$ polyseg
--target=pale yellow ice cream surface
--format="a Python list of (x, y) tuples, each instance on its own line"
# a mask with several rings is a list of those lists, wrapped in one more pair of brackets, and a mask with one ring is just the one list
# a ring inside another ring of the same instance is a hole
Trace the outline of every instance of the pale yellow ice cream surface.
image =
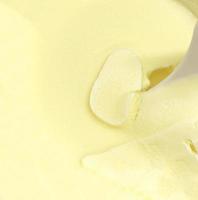
[[(193, 135), (198, 129), (197, 125), (192, 127), (185, 119), (194, 120), (198, 118), (196, 105), (198, 98), (196, 92), (198, 88), (197, 79), (190, 79), (179, 85), (175, 84), (168, 88), (144, 95), (136, 122), (128, 119), (124, 126), (115, 128), (106, 124), (93, 115), (89, 106), (89, 98), (92, 87), (106, 59), (116, 49), (133, 49), (141, 61), (144, 79), (144, 87), (149, 88), (148, 74), (151, 78), (153, 85), (170, 72), (164, 68), (160, 73), (157, 69), (176, 65), (184, 55), (190, 42), (196, 18), (186, 7), (174, 0), (56, 0), (31, 0), (27, 1), (17, 0), (1, 0), (0, 7), (0, 111), (0, 200), (52, 200), (56, 199), (63, 200), (133, 200), (149, 198), (159, 194), (146, 189), (146, 183), (140, 186), (142, 190), (133, 187), (123, 188), (122, 173), (118, 174), (112, 163), (119, 162), (120, 157), (137, 159), (144, 154), (138, 152), (130, 157), (125, 150), (120, 152), (115, 150), (113, 157), (108, 153), (111, 159), (100, 170), (106, 173), (94, 173), (89, 169), (82, 166), (81, 159), (87, 155), (106, 151), (112, 147), (130, 142), (136, 138), (143, 138), (173, 126), (175, 135), (184, 127), (189, 127), (189, 135)], [(184, 191), (177, 185), (178, 200), (186, 196), (185, 191), (192, 196), (197, 192), (187, 187)], [(191, 181), (192, 173), (196, 171), (194, 156), (189, 150), (183, 149), (188, 156), (193, 168), (187, 181)], [(184, 3), (196, 14), (196, 0)], [(114, 174), (113, 179), (105, 177), (110, 168)], [(98, 163), (91, 166), (98, 172)], [(125, 180), (131, 187), (132, 183), (130, 178)], [(181, 168), (174, 176), (183, 174)], [(171, 147), (175, 157), (175, 149)], [(171, 162), (176, 167), (181, 166)], [(127, 165), (130, 171), (134, 169)], [(101, 156), (101, 165), (104, 160)], [(171, 131), (166, 131), (169, 136)], [(190, 174), (185, 170), (185, 175)], [(195, 139), (190, 137), (188, 141)], [(178, 184), (183, 182), (175, 181)], [(182, 167), (186, 168), (185, 163)]]

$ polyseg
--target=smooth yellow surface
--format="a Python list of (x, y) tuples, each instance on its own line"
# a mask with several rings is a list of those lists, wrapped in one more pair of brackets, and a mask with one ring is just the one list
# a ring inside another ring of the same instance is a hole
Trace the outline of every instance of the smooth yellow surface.
[[(113, 148), (101, 154), (86, 157), (83, 160), (84, 166), (93, 170), (98, 173), (110, 178), (124, 187), (130, 188), (137, 191), (154, 200), (171, 200), (175, 199), (182, 200), (196, 200), (198, 195), (197, 187), (198, 181), (198, 161), (197, 157), (198, 127), (198, 110), (195, 106), (198, 99), (195, 91), (198, 89), (198, 76), (197, 76), (178, 81), (164, 88), (157, 89), (157, 97), (164, 97), (159, 99), (162, 103), (154, 106), (158, 106), (159, 112), (155, 119), (158, 119), (158, 125), (162, 120), (165, 124), (165, 119), (176, 118), (176, 116), (171, 116), (171, 109), (177, 109), (177, 115), (184, 115), (182, 107), (186, 109), (186, 115), (184, 119), (169, 127), (153, 133), (155, 135), (136, 141), (133, 140), (128, 143)], [(155, 96), (155, 92), (149, 91), (153, 98)], [(177, 89), (177, 95), (171, 93)], [(162, 111), (164, 106), (166, 106), (166, 110)], [(147, 128), (144, 124), (141, 120), (143, 127)], [(194, 113), (189, 115), (190, 110)], [(164, 119), (159, 120), (161, 115)], [(142, 108), (146, 105), (143, 103)], [(185, 95), (189, 96), (186, 99)], [(178, 105), (173, 105), (177, 102)], [(179, 112), (179, 106), (181, 110)], [(187, 103), (190, 105), (185, 105)]]
[[(132, 48), (142, 60), (145, 74), (149, 74), (156, 68), (176, 65), (185, 52), (189, 44), (196, 18), (186, 9), (175, 1), (169, 0), (81, 0), (66, 1), (62, 0), (31, 0), (27, 1), (17, 0), (2, 0), (5, 4), (0, 3), (0, 56), (0, 157), (0, 199), (4, 200), (52, 200), (56, 199), (63, 200), (67, 199), (72, 200), (126, 200), (137, 199), (138, 195), (131, 190), (125, 190), (117, 184), (112, 181), (97, 175), (82, 167), (80, 161), (85, 155), (103, 151), (113, 146), (127, 142), (128, 138), (151, 134), (154, 130), (162, 128), (176, 122), (187, 115), (186, 110), (194, 96), (183, 95), (183, 99), (176, 99), (169, 105), (163, 97), (164, 103), (161, 108), (163, 111), (161, 115), (157, 106), (161, 104), (156, 95), (146, 97), (139, 119), (134, 125), (129, 122), (125, 127), (116, 129), (101, 123), (89, 110), (89, 96), (91, 88), (107, 56), (116, 48)], [(162, 118), (166, 109), (170, 114), (171, 118)], [(145, 118), (145, 129), (142, 131), (142, 122)], [(189, 115), (194, 115), (191, 104)], [(180, 116), (176, 113), (180, 110)]]
[(141, 99), (141, 95), (139, 94), (142, 89), (143, 79), (143, 71), (141, 62), (134, 52), (129, 49), (117, 49), (108, 57), (97, 78), (92, 88), (90, 96), (90, 107), (95, 115), (108, 124), (112, 125), (117, 126), (123, 125), (127, 120), (129, 116), (130, 112), (133, 112), (134, 120), (137, 113)]

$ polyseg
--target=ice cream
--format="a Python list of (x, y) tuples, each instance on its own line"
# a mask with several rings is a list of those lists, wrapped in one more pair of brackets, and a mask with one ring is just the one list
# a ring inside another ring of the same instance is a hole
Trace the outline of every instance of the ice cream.
[[(140, 61), (143, 69), (143, 85), (147, 90), (151, 79), (151, 85), (157, 83), (169, 73), (177, 64), (186, 52), (192, 36), (192, 32), (197, 18), (193, 13), (197, 5), (196, 1), (185, 2), (186, 6), (179, 2), (171, 0), (86, 0), (65, 1), (61, 0), (34, 1), (2, 0), (6, 5), (0, 3), (0, 23), (1, 27), (0, 36), (0, 51), (1, 55), (0, 64), (0, 161), (0, 199), (13, 200), (27, 199), (32, 200), (63, 200), (67, 199), (74, 200), (111, 200), (143, 199), (159, 193), (152, 194), (142, 186), (140, 193), (131, 187), (124, 189), (119, 177), (112, 178), (107, 177), (105, 173), (98, 172), (98, 164), (84, 167), (81, 162), (86, 156), (108, 151), (112, 147), (131, 142), (137, 138), (150, 137), (153, 133), (160, 132), (177, 123), (180, 131), (186, 124), (186, 118), (195, 120), (197, 116), (196, 107), (197, 102), (196, 87), (196, 79), (186, 80), (185, 83), (164, 88), (164, 93), (158, 92), (145, 94), (136, 121), (128, 119), (122, 127), (112, 127), (98, 119), (90, 109), (89, 100), (91, 90), (106, 60), (111, 53), (119, 49), (132, 49)], [(193, 138), (186, 138), (184, 148), (188, 145), (185, 152), (189, 159), (194, 159), (194, 155), (189, 149), (189, 142), (196, 143)], [(112, 166), (109, 161), (101, 170), (108, 170)], [(194, 160), (189, 161), (194, 167)], [(178, 195), (183, 195), (178, 188)], [(89, 168), (95, 169), (95, 174)], [(128, 158), (127, 153), (123, 158)], [(111, 173), (115, 173), (113, 167)], [(185, 191), (190, 191), (188, 187)], [(118, 161), (116, 152), (115, 156)]]
[(139, 107), (141, 101), (141, 97), (140, 93), (143, 88), (143, 74), (142, 65), (139, 59), (136, 54), (134, 54), (132, 50), (128, 49), (120, 49), (113, 52), (109, 57), (105, 63), (98, 77), (93, 86), (90, 96), (90, 106), (95, 115), (110, 125), (119, 126), (125, 123), (128, 118), (130, 113), (132, 113), (135, 120)]
[[(151, 90), (149, 95), (153, 97), (158, 97), (159, 104), (156, 102), (154, 106), (158, 106), (158, 111), (154, 115), (150, 111), (150, 117), (143, 115), (146, 118), (141, 119), (142, 129), (148, 130), (147, 122), (152, 127), (158, 128), (158, 131), (156, 130), (152, 132), (152, 136), (148, 136), (143, 139), (134, 140), (134, 139), (127, 143), (111, 149), (103, 153), (86, 157), (83, 161), (84, 166), (115, 181), (124, 187), (130, 188), (141, 193), (146, 197), (154, 200), (161, 199), (171, 200), (175, 199), (190, 200), (196, 200), (198, 194), (196, 186), (197, 185), (198, 157), (198, 109), (195, 107), (197, 99), (195, 91), (197, 90), (198, 80), (198, 76), (192, 76), (178, 81), (164, 87), (158, 88), (157, 92)], [(155, 125), (147, 119), (158, 119)], [(177, 118), (178, 119), (178, 123), (170, 121)], [(173, 110), (173, 109), (177, 109), (177, 117)], [(144, 109), (145, 103), (140, 106)], [(159, 125), (163, 122), (163, 128)], [(177, 95), (175, 95), (175, 90), (177, 90)], [(155, 102), (153, 98), (151, 102)], [(149, 109), (147, 107), (147, 115)], [(173, 123), (171, 126), (169, 122)]]

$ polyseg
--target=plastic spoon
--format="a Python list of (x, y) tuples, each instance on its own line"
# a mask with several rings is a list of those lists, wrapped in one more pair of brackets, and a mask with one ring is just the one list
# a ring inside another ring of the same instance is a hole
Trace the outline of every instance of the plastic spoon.
[(168, 84), (169, 83), (173, 81), (173, 80), (177, 80), (184, 77), (191, 75), (198, 74), (198, 22), (195, 27), (192, 40), (188, 51), (186, 55), (182, 61), (174, 72), (158, 85), (157, 84), (157, 88), (162, 85)]

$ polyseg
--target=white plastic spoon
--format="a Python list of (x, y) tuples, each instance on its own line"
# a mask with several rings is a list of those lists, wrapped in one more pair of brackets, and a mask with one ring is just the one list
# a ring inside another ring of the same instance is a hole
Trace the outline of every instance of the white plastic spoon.
[(184, 77), (191, 75), (198, 74), (198, 22), (195, 27), (192, 40), (188, 51), (186, 55), (175, 71), (163, 81), (158, 85), (157, 84), (157, 88), (162, 85), (168, 84), (169, 83), (173, 81), (173, 80), (177, 80)]

